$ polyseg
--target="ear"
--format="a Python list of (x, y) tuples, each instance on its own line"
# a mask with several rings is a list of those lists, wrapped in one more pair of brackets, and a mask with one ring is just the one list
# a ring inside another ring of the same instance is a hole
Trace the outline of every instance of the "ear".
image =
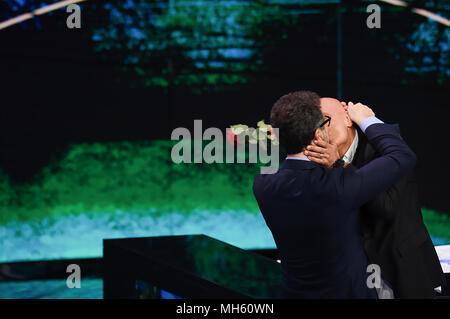
[(320, 131), (322, 130), (319, 128), (317, 129), (316, 130), (314, 136), (314, 140), (318, 140), (322, 138), (322, 133)]
[(345, 123), (346, 127), (352, 127), (353, 125), (353, 123), (349, 115), (347, 110), (345, 113)]

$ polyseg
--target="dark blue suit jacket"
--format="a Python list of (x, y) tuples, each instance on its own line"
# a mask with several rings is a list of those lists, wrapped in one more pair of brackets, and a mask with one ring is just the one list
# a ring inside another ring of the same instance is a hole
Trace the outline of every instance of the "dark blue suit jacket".
[(384, 190), (413, 168), (416, 159), (415, 155), (400, 137), (396, 126), (385, 124), (373, 124), (366, 129), (366, 136), (381, 156), (357, 170), (337, 168), (331, 170), (313, 162), (289, 159), (285, 160), (280, 170), (274, 174), (258, 174), (253, 185), (253, 192), (266, 222), (271, 231), (279, 251), (283, 278), (283, 296), (289, 298), (377, 298), (375, 288), (367, 288), (367, 260), (359, 233), (359, 207)]

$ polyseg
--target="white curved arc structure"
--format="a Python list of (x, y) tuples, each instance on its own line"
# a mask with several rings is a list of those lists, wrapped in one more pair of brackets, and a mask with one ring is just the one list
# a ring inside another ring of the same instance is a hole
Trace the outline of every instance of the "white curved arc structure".
[(404, 1), (398, 0), (380, 0), (380, 1), (394, 5), (398, 6), (407, 7), (408, 5), (408, 3)]
[(50, 5), (45, 6), (28, 13), (22, 14), (16, 17), (7, 20), (0, 23), (0, 30), (22, 22), (30, 19), (34, 16), (42, 15), (51, 11), (53, 11), (67, 6), (69, 5), (85, 1), (87, 0), (63, 0), (65, 1), (60, 1)]
[[(0, 23), (0, 30), (32, 18), (33, 16), (40, 15), (68, 6), (68, 5), (78, 3), (87, 0), (63, 0), (65, 1), (60, 1), (53, 4), (42, 7), (31, 12), (23, 14)], [(450, 27), (450, 20), (446, 18), (433, 13), (427, 10), (418, 8), (412, 8), (412, 12), (423, 16)], [(410, 5), (406, 2), (401, 0), (379, 0), (382, 2), (388, 3), (392, 5), (407, 7)]]
[(450, 25), (450, 20), (423, 9), (414, 8), (411, 10), (415, 13), (431, 19), (436, 21), (447, 26), (448, 28)]
[[(450, 20), (444, 17), (438, 15), (427, 10), (418, 8), (412, 8), (411, 11), (417, 14), (421, 15), (425, 17), (433, 20), (447, 26), (450, 26)], [(379, 0), (382, 2), (388, 3), (392, 5), (400, 6), (404, 7), (408, 7), (410, 5), (406, 2), (401, 0)]]

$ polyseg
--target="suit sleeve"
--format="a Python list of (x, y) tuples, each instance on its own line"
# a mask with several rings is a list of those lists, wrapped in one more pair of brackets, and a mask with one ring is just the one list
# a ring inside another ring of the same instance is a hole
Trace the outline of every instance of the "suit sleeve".
[[(347, 199), (352, 208), (358, 208), (384, 191), (406, 174), (414, 167), (416, 160), (415, 154), (398, 134), (397, 126), (382, 123), (370, 125), (366, 130), (365, 133), (369, 141), (381, 156), (373, 160), (356, 171), (349, 171), (344, 174), (344, 193), (348, 196), (352, 197)], [(391, 205), (393, 201), (383, 203), (379, 202), (378, 205)], [(394, 191), (390, 193), (395, 201), (396, 192)]]
[[(371, 216), (375, 218), (380, 218), (386, 220), (394, 218), (398, 211), (401, 202), (401, 198), (405, 196), (405, 190), (408, 186), (408, 181), (413, 180), (416, 184), (412, 170), (408, 175), (401, 178), (381, 193), (376, 196), (361, 207), (361, 213), (367, 216)], [(364, 163), (366, 164), (372, 160), (379, 156), (369, 142), (361, 152), (364, 154)], [(396, 127), (400, 136), (400, 130), (399, 126), (395, 124), (394, 126)], [(350, 164), (355, 171), (357, 168)]]
[(396, 208), (400, 200), (401, 191), (405, 186), (404, 178), (400, 179), (402, 180), (396, 182), (391, 186), (387, 189), (381, 193), (377, 195), (371, 200), (367, 203), (361, 207), (361, 212), (362, 211), (371, 215), (378, 218), (389, 219), (393, 218), (397, 210)]
[[(402, 190), (405, 186), (406, 177), (403, 177), (398, 181), (393, 184), (384, 191), (373, 198), (361, 207), (361, 213), (368, 214), (376, 218), (390, 219), (394, 216), (397, 209), (398, 204), (400, 200)], [(351, 164), (346, 168), (355, 171), (358, 169), (353, 165)]]

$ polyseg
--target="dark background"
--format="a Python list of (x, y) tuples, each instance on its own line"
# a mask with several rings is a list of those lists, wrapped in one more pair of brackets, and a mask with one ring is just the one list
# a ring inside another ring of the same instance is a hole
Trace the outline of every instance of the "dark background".
[[(345, 1), (341, 3), (313, 4), (282, 2), (275, 7), (267, 1), (250, 2), (254, 9), (236, 21), (229, 21), (217, 30), (211, 27), (227, 17), (233, 9), (221, 7), (208, 15), (207, 2), (192, 1), (189, 9), (177, 7), (172, 20), (161, 26), (137, 14), (148, 11), (150, 16), (165, 15), (169, 5), (167, 1), (153, 1), (149, 10), (147, 1), (95, 1), (82, 2), (82, 29), (68, 29), (65, 24), (68, 13), (60, 10), (0, 31), (0, 86), (1, 90), (0, 145), (1, 153), (0, 166), (16, 184), (31, 182), (40, 169), (58, 158), (69, 144), (83, 142), (158, 139), (170, 139), (171, 130), (180, 126), (192, 128), (194, 119), (203, 119), (203, 128), (214, 127), (224, 128), (241, 123), (255, 126), (258, 120), (268, 120), (271, 106), (282, 94), (301, 89), (313, 90), (322, 96), (341, 97), (345, 101), (362, 102), (372, 107), (378, 117), (387, 122), (400, 124), (402, 134), (418, 156), (418, 171), (423, 206), (450, 212), (447, 183), (450, 178), (448, 166), (449, 74), (449, 28), (412, 13), (410, 9), (400, 8), (377, 2), (381, 7), (382, 29), (369, 29), (366, 25), (368, 1)], [(222, 32), (230, 38), (230, 29), (247, 22), (255, 23), (245, 30), (243, 37), (251, 38), (253, 54), (250, 58), (244, 54), (232, 58), (217, 54), (224, 47), (239, 48), (239, 43), (222, 45), (218, 39)], [(0, 21), (40, 6), (39, 1), (30, 1), (24, 6), (13, 8), (14, 1), (5, 1)], [(446, 1), (409, 2), (447, 16), (449, 7)], [(138, 24), (148, 37), (131, 43), (126, 30)], [(109, 25), (116, 28), (116, 36), (93, 41), (95, 32)], [(211, 53), (208, 58), (193, 58), (188, 54), (192, 49), (206, 49)], [(199, 62), (218, 61), (223, 64), (219, 69), (194, 67)], [(139, 45), (153, 41), (167, 44), (156, 50), (142, 49)], [(116, 9), (133, 19), (124, 24), (111, 14)], [(192, 41), (176, 45), (176, 29)], [(217, 81), (204, 80), (209, 73), (220, 74)], [(259, 9), (264, 19), (247, 20)], [(407, 46), (415, 41), (421, 45), (415, 52)], [(206, 22), (204, 26), (192, 24), (192, 19), (197, 13), (199, 24)], [(341, 19), (342, 41), (338, 38), (339, 18)], [(99, 43), (112, 44), (108, 49), (99, 49)], [(195, 43), (198, 32), (207, 39)], [(234, 72), (231, 66), (239, 64), (243, 68)], [(417, 41), (417, 33), (429, 42)], [(131, 55), (138, 57), (131, 62), (126, 59)], [(147, 72), (143, 78), (137, 66)], [(181, 23), (178, 15), (187, 12)], [(342, 59), (340, 68), (337, 60), (341, 53)], [(162, 85), (153, 79), (166, 80)], [(242, 0), (241, 10), (248, 5)], [(341, 83), (337, 77), (342, 72)], [(237, 76), (229, 80), (229, 74)]]

